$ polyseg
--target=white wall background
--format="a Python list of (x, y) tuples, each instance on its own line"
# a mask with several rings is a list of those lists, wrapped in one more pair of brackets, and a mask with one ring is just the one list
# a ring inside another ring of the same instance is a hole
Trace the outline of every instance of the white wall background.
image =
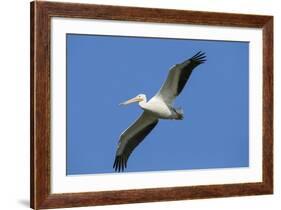
[[(1, 25), (0, 42), (0, 139), (0, 209), (10, 209), (14, 210), (23, 209), (28, 209), (29, 203), (29, 0), (2, 0), (0, 8), (0, 21)], [(281, 145), (280, 141), (281, 135), (281, 120), (280, 116), (281, 94), (280, 88), (281, 74), (280, 50), (281, 46), (280, 40), (281, 34), (281, 16), (279, 0), (268, 0), (264, 1), (256, 0), (193, 0), (156, 0), (152, 1), (146, 0), (88, 0), (80, 1), (76, 0), (76, 2), (88, 2), (100, 4), (109, 4), (133, 6), (153, 7), (196, 10), (243, 13), (264, 14), (275, 15), (275, 21), (275, 116), (275, 146), (274, 150), (275, 154), (275, 191), (274, 195), (244, 197), (211, 199), (187, 201), (165, 202), (111, 206), (80, 208), (82, 209), (113, 210), (118, 208), (123, 210), (136, 209), (188, 209), (192, 210), (215, 209), (253, 209), (257, 210), (272, 209), (279, 209), (278, 204), (281, 200), (281, 163), (280, 159)]]

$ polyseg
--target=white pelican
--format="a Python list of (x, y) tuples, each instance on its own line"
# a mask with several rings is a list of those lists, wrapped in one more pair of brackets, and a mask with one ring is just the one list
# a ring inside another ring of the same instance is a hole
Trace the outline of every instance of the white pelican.
[(160, 119), (166, 119), (183, 120), (183, 113), (182, 109), (176, 108), (173, 107), (173, 102), (176, 97), (180, 94), (184, 87), (194, 68), (199, 65), (205, 62), (206, 58), (205, 53), (199, 52), (194, 56), (180, 64), (177, 64), (172, 67), (169, 72), (168, 77), (165, 82), (155, 96), (148, 101), (145, 94), (140, 94), (133, 98), (125, 102), (121, 103), (121, 105), (126, 105), (135, 102), (139, 102), (139, 106), (144, 110), (141, 116), (128, 128), (121, 134), (116, 153), (115, 160), (113, 166), (117, 172), (123, 171), (127, 166), (127, 162), (129, 157), (132, 152), (152, 130), (157, 124)]

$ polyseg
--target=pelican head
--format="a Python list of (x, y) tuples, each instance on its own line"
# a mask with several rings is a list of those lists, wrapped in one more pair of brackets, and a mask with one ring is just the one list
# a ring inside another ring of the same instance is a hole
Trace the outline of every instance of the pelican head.
[(139, 102), (146, 102), (146, 95), (144, 94), (141, 94), (137, 95), (137, 96), (122, 103), (119, 104), (122, 105), (127, 105), (131, 103), (137, 102), (141, 103)]

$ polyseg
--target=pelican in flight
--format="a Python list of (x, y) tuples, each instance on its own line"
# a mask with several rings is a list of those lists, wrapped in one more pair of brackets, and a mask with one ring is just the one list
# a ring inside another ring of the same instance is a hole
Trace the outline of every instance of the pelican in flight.
[(114, 170), (119, 172), (124, 170), (127, 166), (127, 162), (129, 157), (133, 151), (144, 139), (153, 129), (157, 124), (160, 119), (183, 120), (183, 110), (179, 108), (173, 108), (173, 102), (177, 96), (181, 93), (191, 74), (194, 68), (206, 61), (206, 55), (200, 51), (189, 59), (179, 64), (174, 65), (170, 70), (168, 76), (166, 80), (160, 89), (148, 102), (145, 94), (140, 94), (133, 98), (120, 104), (123, 105), (127, 105), (134, 102), (138, 102), (143, 112), (139, 118), (129, 127), (120, 135), (120, 137), (113, 166)]

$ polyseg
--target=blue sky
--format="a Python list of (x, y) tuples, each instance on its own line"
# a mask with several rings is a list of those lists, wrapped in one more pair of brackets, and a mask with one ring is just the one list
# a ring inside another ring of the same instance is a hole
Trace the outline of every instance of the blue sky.
[(176, 107), (180, 106), (184, 109), (185, 119), (180, 121), (161, 120), (155, 128), (135, 150), (129, 158), (127, 172), (218, 168), (245, 167), (249, 166), (248, 97), (248, 65), (249, 46), (247, 42), (236, 42), (147, 38), (67, 34), (67, 174), (83, 174), (110, 173), (114, 172), (112, 166), (114, 161), (116, 148), (121, 132), (127, 128), (143, 111), (136, 104), (124, 107), (118, 106), (118, 104), (140, 93), (145, 93), (149, 99), (157, 92), (166, 78), (170, 67), (191, 57), (200, 50), (205, 52), (207, 56), (207, 62), (197, 67), (192, 74), (185, 88), (175, 103)]

